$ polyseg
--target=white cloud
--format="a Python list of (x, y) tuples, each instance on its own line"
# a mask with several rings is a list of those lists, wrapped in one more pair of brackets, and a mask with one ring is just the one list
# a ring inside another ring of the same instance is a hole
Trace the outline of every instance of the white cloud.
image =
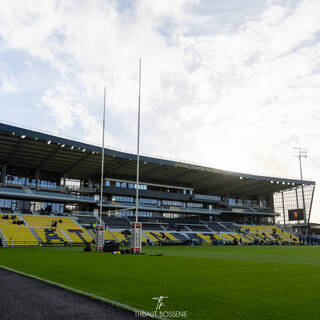
[(17, 87), (15, 83), (15, 80), (11, 72), (6, 64), (2, 62), (0, 62), (0, 95), (2, 95), (11, 94), (17, 92)]
[[(78, 125), (83, 138), (99, 141), (103, 86), (108, 88), (107, 106), (109, 123), (107, 140), (111, 145), (135, 150), (138, 66), (139, 57), (143, 57), (142, 88), (142, 150), (150, 153), (206, 163), (222, 168), (252, 172), (294, 176), (298, 173), (296, 160), (292, 158), (292, 148), (298, 145), (307, 146), (310, 151), (310, 158), (306, 162), (305, 176), (320, 180), (318, 169), (320, 162), (319, 140), (320, 136), (319, 87), (320, 70), (319, 66), (320, 46), (318, 38), (320, 33), (320, 2), (316, 0), (297, 1), (297, 5), (291, 7), (280, 1), (270, 1), (265, 9), (258, 7), (250, 17), (245, 10), (243, 16), (234, 18), (234, 27), (230, 18), (225, 24), (217, 26), (216, 20), (222, 23), (225, 12), (201, 12), (201, 1), (137, 1), (131, 8), (120, 7), (117, 1), (96, 1), (87, 2), (61, 1), (27, 1), (22, 7), (20, 1), (0, 2), (0, 34), (7, 48), (21, 50), (57, 69), (55, 86), (42, 92), (41, 107), (48, 109), (55, 122), (56, 129), (62, 133), (74, 132), (74, 126)], [(319, 211), (319, 202), (314, 208)]]

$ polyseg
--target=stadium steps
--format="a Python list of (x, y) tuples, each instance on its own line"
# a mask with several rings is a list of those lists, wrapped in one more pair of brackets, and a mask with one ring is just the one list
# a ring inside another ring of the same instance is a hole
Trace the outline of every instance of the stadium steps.
[(104, 240), (110, 240), (115, 241), (116, 239), (110, 230), (106, 229), (105, 231), (104, 229)]
[(204, 240), (205, 243), (210, 244), (212, 243), (212, 241), (209, 235), (207, 235), (200, 233), (196, 233), (197, 236)]
[(2, 234), (1, 226), (0, 224), (0, 237), (2, 240), (2, 242), (3, 246), (7, 246), (6, 243), (6, 239), (3, 233)]
[(159, 241), (163, 241), (176, 242), (178, 241), (176, 238), (169, 233), (167, 232), (153, 232), (153, 234), (157, 237)]
[(40, 245), (41, 242), (42, 244), (42, 240), (32, 226), (28, 226), (29, 229), (33, 234), (38, 241)]
[(221, 240), (226, 241), (227, 239), (222, 236), (224, 235), (220, 234), (216, 234), (218, 233), (214, 234), (213, 233), (214, 238), (218, 240)]
[(249, 240), (249, 242), (254, 242), (255, 238), (253, 235), (246, 233), (248, 234), (242, 234), (243, 237)]
[(73, 241), (69, 235), (61, 228), (60, 230), (64, 237), (65, 238), (69, 241), (67, 242), (73, 243)]
[(75, 225), (77, 225), (77, 227), (82, 229), (84, 227), (80, 224), (79, 223), (75, 217), (73, 217), (71, 218)]
[(229, 242), (232, 242), (234, 238), (229, 234), (228, 233), (224, 233), (219, 235), (222, 236), (224, 239), (225, 240)]
[(186, 240), (187, 240), (187, 238), (183, 233), (175, 232), (170, 234), (178, 240), (178, 241), (182, 242)]
[(112, 231), (112, 233), (116, 240), (121, 243), (121, 242), (126, 241), (126, 240), (125, 236), (120, 232), (122, 231)]
[(95, 238), (95, 234), (91, 231), (93, 230), (86, 229), (86, 230), (90, 236), (94, 239)]
[(175, 242), (179, 241), (175, 236), (168, 232), (166, 232), (164, 233), (166, 237), (170, 240)]
[(224, 228), (227, 232), (231, 232), (231, 230), (227, 228), (224, 224), (217, 222), (217, 224)]
[(202, 242), (206, 242), (194, 232), (189, 232), (191, 233), (187, 233), (188, 238), (191, 240), (193, 240), (193, 239), (198, 241), (202, 243)]
[(162, 241), (166, 241), (167, 239), (165, 235), (163, 235), (159, 232), (151, 232), (152, 235), (156, 238), (157, 238), (157, 240), (161, 242)]
[(242, 235), (243, 234), (233, 233), (232, 236), (236, 238), (240, 241), (241, 238), (242, 244), (244, 244), (252, 243), (252, 240), (250, 240)]
[(145, 235), (147, 239), (148, 239), (154, 243), (157, 243), (158, 241), (159, 240), (150, 233), (152, 232), (144, 232)]

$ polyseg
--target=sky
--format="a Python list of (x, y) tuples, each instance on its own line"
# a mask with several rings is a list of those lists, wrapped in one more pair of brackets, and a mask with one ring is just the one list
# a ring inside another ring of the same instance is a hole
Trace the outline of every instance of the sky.
[[(106, 146), (136, 152), (138, 89), (138, 62), (142, 60), (141, 122), (141, 153), (187, 161), (222, 169), (295, 178), (299, 176), (298, 160), (294, 156), (293, 147), (305, 147), (308, 151), (308, 158), (303, 160), (304, 178), (320, 182), (320, 0), (234, 0), (220, 1), (198, 0), (140, 0), (134, 1), (78, 0), (22, 1), (0, 1), (0, 121), (7, 121), (73, 138), (100, 143), (104, 85), (107, 89), (107, 113)], [(320, 206), (319, 193), (316, 189), (311, 221), (320, 222)]]

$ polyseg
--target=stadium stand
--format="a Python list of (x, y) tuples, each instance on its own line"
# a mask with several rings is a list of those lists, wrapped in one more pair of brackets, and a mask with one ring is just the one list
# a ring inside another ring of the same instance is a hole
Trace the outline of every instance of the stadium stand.
[[(139, 220), (142, 224), (142, 239), (145, 244), (160, 245), (164, 244), (177, 245), (183, 243), (216, 245), (238, 243), (245, 245), (276, 244), (293, 245), (305, 240), (301, 232), (306, 232), (307, 226), (299, 221), (292, 222), (290, 231), (282, 229), (281, 221), (291, 224), (287, 207), (301, 209), (301, 203), (288, 193), (300, 194), (302, 186), (305, 191), (306, 214), (305, 219), (310, 218), (315, 182), (267, 176), (260, 176), (221, 170), (164, 159), (141, 156), (143, 163), (142, 181), (140, 185)], [(35, 245), (84, 245), (93, 241), (95, 234), (95, 225), (98, 221), (100, 186), (100, 172), (92, 169), (101, 165), (100, 149), (92, 145), (6, 124), (0, 123), (0, 236), (4, 245), (16, 245), (21, 241)], [(107, 168), (103, 190), (103, 211), (110, 214), (102, 216), (105, 239), (117, 241), (127, 245), (130, 241), (130, 222), (135, 221), (135, 214), (136, 162), (136, 155), (105, 148), (105, 163)], [(19, 145), (14, 156), (11, 152)]]

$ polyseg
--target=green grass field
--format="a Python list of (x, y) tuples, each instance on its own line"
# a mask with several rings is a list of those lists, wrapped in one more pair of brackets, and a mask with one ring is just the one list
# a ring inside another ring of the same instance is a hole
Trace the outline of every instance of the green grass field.
[[(8, 267), (54, 281), (78, 289), (127, 304), (131, 306), (151, 312), (155, 310), (156, 302), (152, 297), (166, 296), (165, 305), (161, 310), (188, 310), (189, 319), (282, 319), (319, 319), (320, 257), (320, 247), (155, 247), (143, 249), (146, 255), (141, 256), (123, 255), (114, 256), (106, 253), (85, 253), (79, 248), (0, 248), (0, 265)], [(149, 256), (163, 252), (164, 256)]]

